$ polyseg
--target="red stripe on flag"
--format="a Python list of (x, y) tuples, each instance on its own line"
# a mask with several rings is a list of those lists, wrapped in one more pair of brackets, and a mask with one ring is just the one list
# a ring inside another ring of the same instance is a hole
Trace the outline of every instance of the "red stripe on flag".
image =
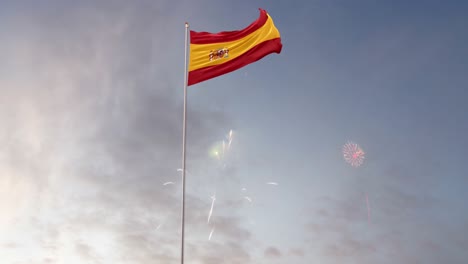
[(236, 70), (242, 67), (259, 60), (269, 54), (274, 53), (280, 53), (282, 48), (281, 39), (277, 38), (271, 40), (265, 41), (257, 45), (242, 55), (225, 63), (195, 70), (189, 72), (188, 81), (189, 86)]
[(243, 30), (231, 31), (226, 31), (217, 33), (201, 32), (190, 31), (190, 44), (208, 44), (226, 42), (234, 41), (243, 38), (248, 35), (254, 32), (263, 26), (266, 22), (268, 18), (266, 10), (260, 9), (260, 17), (255, 21)]

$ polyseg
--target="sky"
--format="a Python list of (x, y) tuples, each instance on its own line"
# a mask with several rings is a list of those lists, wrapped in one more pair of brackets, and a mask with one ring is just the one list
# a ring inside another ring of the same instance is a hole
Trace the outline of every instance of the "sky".
[[(457, 1), (258, 1), (164, 0), (110, 1), (0, 1), (0, 264), (109, 263), (121, 264), (180, 263), (182, 131), (185, 21), (193, 31), (215, 32), (242, 29), (259, 17), (258, 8), (267, 9), (282, 37), (282, 54), (273, 54), (231, 73), (188, 87), (185, 263), (203, 264), (402, 263), (465, 263), (468, 258), (468, 166), (466, 152), (468, 147), (467, 90), (468, 4)], [(365, 153), (364, 163), (356, 168), (345, 162), (341, 148), (349, 141), (359, 144)], [(227, 149), (230, 131), (232, 142)]]

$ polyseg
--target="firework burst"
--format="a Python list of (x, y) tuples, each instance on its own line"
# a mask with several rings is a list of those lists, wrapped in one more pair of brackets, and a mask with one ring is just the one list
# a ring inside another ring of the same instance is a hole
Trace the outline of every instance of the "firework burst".
[(349, 142), (344, 145), (342, 150), (345, 161), (354, 167), (358, 167), (362, 165), (364, 161), (365, 157), (365, 153), (358, 144), (357, 144), (353, 142)]

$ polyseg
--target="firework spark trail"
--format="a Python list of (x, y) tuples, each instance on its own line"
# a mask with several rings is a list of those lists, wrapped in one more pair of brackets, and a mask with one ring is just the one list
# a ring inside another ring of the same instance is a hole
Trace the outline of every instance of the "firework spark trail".
[[(191, 173), (187, 170), (185, 170), (185, 171), (187, 175), (191, 175)], [(182, 172), (183, 170), (180, 168), (177, 169), (178, 172)]]
[(213, 209), (215, 200), (216, 200), (216, 194), (215, 194), (211, 197), (212, 201), (211, 207), (209, 212), (208, 217), (207, 223), (209, 224), (211, 216), (212, 216)]
[(242, 188), (241, 191), (246, 191), (247, 189), (246, 188)]
[(233, 132), (234, 131), (230, 130), (228, 138), (228, 147), (227, 147), (229, 151), (232, 142), (232, 138)]
[(247, 201), (252, 202), (251, 198), (247, 196), (244, 197)]
[(174, 182), (167, 182), (163, 183), (164, 186), (172, 184), (174, 184)]
[(159, 224), (156, 228), (157, 231), (161, 226), (161, 224)]
[[(222, 167), (223, 172), (226, 167), (225, 159), (229, 152), (232, 142), (232, 130), (230, 130), (229, 134), (225, 137), (228, 139), (228, 143), (226, 145), (226, 140), (223, 140), (221, 146), (219, 145), (219, 141), (216, 145), (212, 150), (214, 155), (217, 159), (217, 160), (222, 162), (223, 166)], [(208, 216), (207, 223), (209, 224), (213, 212), (215, 200), (216, 200), (216, 191), (215, 189), (215, 194), (211, 197), (212, 201), (210, 209)], [(211, 236), (214, 229), (213, 229), (210, 234), (209, 240), (210, 238), (211, 240)]]
[(366, 195), (366, 203), (367, 207), (368, 219), (369, 224), (370, 222), (370, 209), (368, 197), (367, 192)]
[(278, 183), (274, 182), (268, 182), (265, 184), (272, 185), (276, 185), (277, 187)]
[(213, 233), (214, 231), (214, 227), (213, 227), (209, 235), (208, 240), (210, 241)]

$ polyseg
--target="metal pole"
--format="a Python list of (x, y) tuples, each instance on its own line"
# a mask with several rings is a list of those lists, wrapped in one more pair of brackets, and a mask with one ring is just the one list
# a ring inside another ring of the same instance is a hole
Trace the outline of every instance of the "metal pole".
[(184, 230), (185, 222), (185, 185), (186, 163), (186, 129), (187, 107), (187, 52), (188, 40), (187, 40), (189, 24), (186, 21), (185, 26), (185, 42), (184, 77), (184, 96), (183, 119), (183, 145), (182, 156), (183, 154), (182, 163), (182, 207), (181, 230), (181, 264), (185, 263), (184, 262), (184, 234), (185, 228)]

